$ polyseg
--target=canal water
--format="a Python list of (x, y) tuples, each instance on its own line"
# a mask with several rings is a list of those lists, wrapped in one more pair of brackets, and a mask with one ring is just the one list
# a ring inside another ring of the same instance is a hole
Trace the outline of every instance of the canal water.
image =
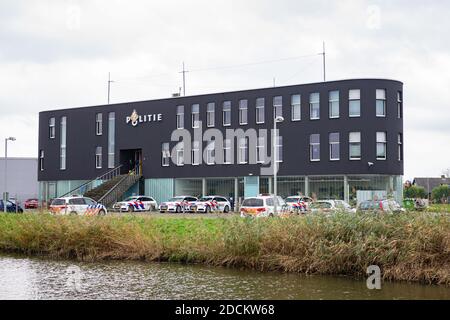
[(0, 256), (0, 299), (450, 299), (450, 288), (443, 286), (431, 286), (416, 284), (383, 282), (381, 290), (367, 290), (365, 279), (357, 280), (345, 277), (318, 276), (314, 275), (310, 276), (272, 272), (261, 272), (204, 266), (161, 263), (129, 262), (108, 262), (86, 263), (67, 261), (58, 261), (17, 256)]

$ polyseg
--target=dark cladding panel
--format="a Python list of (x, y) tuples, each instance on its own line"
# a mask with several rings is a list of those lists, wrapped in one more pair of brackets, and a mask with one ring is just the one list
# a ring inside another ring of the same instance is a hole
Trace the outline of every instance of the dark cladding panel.
[[(184, 106), (184, 127), (192, 132), (191, 119), (192, 104), (200, 104), (200, 119), (203, 123), (203, 130), (206, 130), (207, 103), (215, 102), (215, 128), (224, 133), (226, 129), (271, 129), (273, 125), (273, 97), (282, 96), (284, 122), (278, 125), (283, 139), (283, 162), (280, 167), (279, 175), (298, 175), (375, 174), (403, 175), (403, 161), (397, 160), (397, 134), (403, 132), (403, 119), (397, 118), (397, 92), (402, 90), (403, 84), (397, 81), (378, 79), (356, 79), (337, 81), (193, 96), (118, 104), (40, 112), (39, 117), (39, 150), (45, 150), (45, 170), (37, 174), (40, 181), (59, 180), (77, 180), (92, 179), (108, 170), (108, 112), (115, 112), (115, 164), (119, 164), (121, 150), (142, 149), (144, 178), (221, 177), (260, 175), (260, 164), (236, 164), (237, 149), (235, 149), (235, 165), (208, 165), (204, 163), (198, 166), (186, 165), (179, 167), (171, 162), (169, 167), (161, 167), (161, 146), (163, 142), (170, 142), (171, 136), (176, 127), (176, 111), (179, 104)], [(63, 115), (67, 117), (67, 170), (59, 170), (60, 136), (60, 119)], [(349, 161), (348, 132), (361, 132), (361, 143), (362, 159), (357, 161)], [(361, 117), (350, 118), (348, 109), (349, 89), (360, 89)], [(387, 132), (387, 160), (376, 160), (376, 134), (379, 130)], [(340, 161), (330, 161), (328, 139), (330, 132), (338, 132), (340, 136)], [(309, 136), (315, 133), (320, 133), (320, 162), (311, 162), (309, 158)], [(320, 92), (320, 120), (310, 120), (309, 100), (310, 93)], [(376, 117), (376, 89), (386, 89), (386, 117), (382, 118)], [(339, 90), (339, 118), (329, 119), (329, 91)], [(291, 121), (291, 96), (295, 94), (301, 94), (301, 121)], [(248, 100), (248, 124), (239, 126), (239, 102), (242, 98)], [(256, 124), (256, 98), (265, 98), (264, 124)], [(223, 127), (223, 101), (231, 101), (231, 126)], [(102, 169), (95, 169), (95, 147), (103, 147), (103, 162)], [(95, 125), (96, 113), (103, 113), (103, 135), (96, 135)], [(49, 117), (55, 117), (56, 135), (54, 139), (49, 139), (48, 130)], [(374, 166), (368, 166), (368, 162), (373, 162)], [(176, 144), (171, 142), (171, 148)]]

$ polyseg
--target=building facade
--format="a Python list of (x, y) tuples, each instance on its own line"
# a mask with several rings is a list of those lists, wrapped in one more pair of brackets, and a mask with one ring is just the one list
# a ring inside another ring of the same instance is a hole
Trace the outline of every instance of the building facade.
[(38, 159), (34, 158), (12, 157), (7, 157), (6, 172), (7, 176), (6, 177), (7, 181), (6, 190), (5, 190), (5, 157), (0, 158), (0, 195), (5, 191), (9, 193), (9, 198), (13, 198), (21, 204), (28, 199), (37, 199), (39, 190), (38, 177)]
[[(40, 183), (40, 199), (56, 197), (118, 166), (125, 173), (132, 170), (142, 175), (144, 192), (162, 202), (175, 195), (188, 194), (193, 195), (218, 194), (236, 199), (273, 191), (273, 165), (277, 167), (277, 191), (282, 196), (302, 194), (321, 199), (335, 198), (355, 202), (371, 197), (392, 197), (400, 201), (402, 197), (403, 151), (403, 84), (398, 81), (382, 79), (354, 79), (192, 96), (40, 112), (39, 117), (39, 158), (38, 179)], [(282, 117), (275, 134), (273, 129), (275, 117)]]

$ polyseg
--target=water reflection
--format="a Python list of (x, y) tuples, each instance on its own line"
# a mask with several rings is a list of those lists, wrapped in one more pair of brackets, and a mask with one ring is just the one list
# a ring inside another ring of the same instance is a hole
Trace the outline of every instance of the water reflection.
[(343, 277), (315, 276), (307, 276), (296, 274), (286, 274), (273, 272), (265, 273), (246, 270), (207, 267), (199, 265), (186, 265), (159, 263), (121, 262), (84, 263), (68, 261), (55, 261), (33, 258), (13, 257), (0, 257), (0, 299), (450, 299), (450, 288), (441, 286), (427, 286), (403, 283), (382, 283), (382, 290), (367, 290), (365, 280), (356, 280)]

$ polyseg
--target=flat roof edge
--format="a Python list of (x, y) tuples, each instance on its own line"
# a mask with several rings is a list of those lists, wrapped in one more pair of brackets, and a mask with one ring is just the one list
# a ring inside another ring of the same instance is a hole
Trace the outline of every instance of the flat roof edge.
[(395, 82), (399, 83), (403, 85), (403, 82), (395, 79), (383, 78), (352, 78), (346, 79), (324, 81), (307, 83), (296, 84), (290, 85), (270, 87), (264, 87), (247, 89), (231, 91), (215, 92), (202, 94), (183, 96), (143, 100), (130, 101), (117, 103), (94, 105), (85, 106), (62, 108), (57, 109), (40, 111), (39, 114), (44, 113), (63, 110), (69, 110), (85, 108), (89, 108), (111, 106), (116, 106), (120, 105), (137, 103), (152, 102), (160, 101), (165, 100), (172, 100), (184, 98), (200, 97), (209, 95), (226, 94), (237, 93), (242, 92), (273, 89), (282, 88), (286, 88), (300, 86), (306, 86), (338, 82), (359, 81), (386, 81)]

